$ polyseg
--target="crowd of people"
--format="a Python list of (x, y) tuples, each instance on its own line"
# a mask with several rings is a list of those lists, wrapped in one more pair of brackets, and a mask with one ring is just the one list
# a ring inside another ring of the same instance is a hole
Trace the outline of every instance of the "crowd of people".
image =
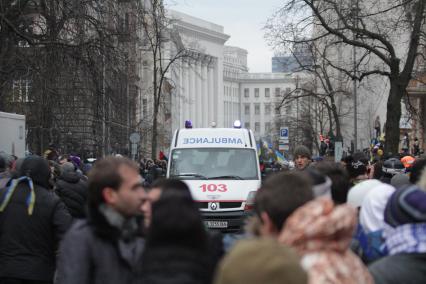
[(242, 233), (230, 243), (219, 231), (207, 230), (187, 184), (179, 180), (159, 178), (166, 164), (162, 161), (143, 160), (138, 164), (122, 156), (107, 157), (88, 164), (73, 156), (59, 156), (53, 161), (36, 155), (20, 159), (0, 154), (0, 284), (41, 284), (48, 283), (71, 284), (99, 283), (196, 284), (240, 284), (310, 283), (361, 284), (426, 283), (426, 170), (426, 158), (390, 157), (384, 160), (371, 161), (362, 153), (356, 153), (337, 163), (329, 161), (312, 161), (309, 149), (299, 145), (294, 152), (294, 170), (281, 170), (268, 176), (256, 194), (254, 210)]

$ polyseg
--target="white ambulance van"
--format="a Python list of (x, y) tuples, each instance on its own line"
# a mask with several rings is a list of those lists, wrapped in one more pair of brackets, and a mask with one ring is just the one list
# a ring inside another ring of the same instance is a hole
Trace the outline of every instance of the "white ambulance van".
[(193, 198), (198, 202), (206, 227), (214, 229), (220, 229), (224, 231), (237, 231), (241, 229), (245, 218), (253, 210), (254, 197), (261, 184), (261, 180), (258, 157), (255, 139), (251, 130), (241, 128), (241, 123), (236, 121), (233, 128), (193, 128), (188, 120), (185, 125), (186, 128), (175, 131), (170, 149), (167, 177), (180, 179), (186, 182), (190, 188)]

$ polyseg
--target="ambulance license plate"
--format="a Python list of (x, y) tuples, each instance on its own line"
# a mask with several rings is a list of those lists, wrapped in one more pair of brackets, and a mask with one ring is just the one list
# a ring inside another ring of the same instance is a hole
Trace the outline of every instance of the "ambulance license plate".
[(228, 222), (226, 221), (204, 221), (205, 225), (209, 228), (227, 228), (228, 226)]

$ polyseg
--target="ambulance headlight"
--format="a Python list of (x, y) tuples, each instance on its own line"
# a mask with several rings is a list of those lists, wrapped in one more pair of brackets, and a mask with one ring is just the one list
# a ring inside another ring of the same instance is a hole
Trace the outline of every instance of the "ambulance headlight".
[(241, 128), (242, 126), (242, 124), (240, 120), (236, 120), (235, 122), (234, 120), (233, 127), (236, 128)]
[(250, 191), (247, 197), (247, 198), (244, 210), (246, 211), (250, 211), (254, 209), (255, 201), (255, 197), (257, 192), (255, 191)]
[(193, 128), (192, 123), (190, 120), (186, 120), (185, 123), (185, 128)]

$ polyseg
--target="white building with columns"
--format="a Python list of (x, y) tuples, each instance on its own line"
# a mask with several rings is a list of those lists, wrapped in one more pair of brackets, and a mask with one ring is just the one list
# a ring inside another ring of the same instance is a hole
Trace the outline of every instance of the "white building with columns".
[(223, 85), (224, 45), (229, 38), (224, 32), (224, 27), (175, 11), (170, 11), (170, 15), (174, 21), (174, 25), (178, 33), (183, 45), (191, 51), (191, 55), (184, 58), (174, 65), (170, 73), (170, 77), (175, 87), (172, 93), (171, 100), (172, 117), (171, 124), (172, 131), (176, 129), (184, 127), (185, 120), (192, 120), (194, 127), (209, 127), (213, 121), (219, 127), (225, 127), (223, 103), (224, 99)]
[[(159, 127), (160, 138), (158, 151), (164, 151), (168, 149), (172, 134), (176, 129), (183, 128), (186, 120), (191, 120), (195, 128), (208, 127), (215, 123), (217, 127), (232, 127), (234, 120), (242, 120), (244, 127), (252, 129), (257, 139), (267, 137), (272, 137), (273, 131), (278, 135), (278, 131), (274, 131), (274, 120), (291, 111), (287, 108), (276, 111), (277, 103), (280, 102), (283, 94), (295, 88), (295, 79), (290, 73), (248, 73), (247, 62), (247, 51), (238, 47), (224, 46), (230, 36), (224, 33), (224, 27), (175, 11), (168, 11), (168, 15), (172, 20), (175, 39), (191, 53), (176, 61), (171, 67), (166, 77), (169, 84), (165, 91), (170, 92), (167, 96), (162, 111), (163, 120)], [(143, 96), (143, 112), (148, 119), (152, 116), (151, 107), (152, 103), (147, 95)], [(141, 78), (149, 81), (151, 76), (147, 73)], [(149, 94), (149, 86), (145, 93)], [(150, 63), (142, 63), (143, 66)], [(148, 147), (145, 143), (142, 147)]]

